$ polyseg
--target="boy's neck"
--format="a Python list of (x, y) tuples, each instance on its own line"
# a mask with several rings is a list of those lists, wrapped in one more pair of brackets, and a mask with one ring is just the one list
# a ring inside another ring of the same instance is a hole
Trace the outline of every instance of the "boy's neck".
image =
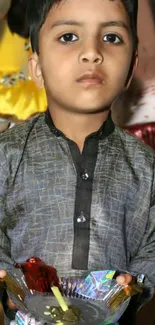
[(56, 128), (60, 130), (65, 136), (75, 142), (79, 148), (80, 151), (82, 152), (85, 140), (87, 136), (94, 132), (98, 131), (104, 122), (108, 117), (110, 109), (106, 111), (94, 114), (85, 114), (73, 113), (65, 111), (63, 111), (52, 109), (49, 108), (49, 111), (54, 124)]

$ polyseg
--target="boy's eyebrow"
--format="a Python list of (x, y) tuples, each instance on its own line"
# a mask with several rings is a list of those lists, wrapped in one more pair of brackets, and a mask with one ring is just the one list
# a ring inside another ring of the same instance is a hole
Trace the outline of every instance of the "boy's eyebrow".
[[(120, 27), (126, 29), (129, 34), (130, 29), (128, 25), (124, 22), (120, 20), (116, 20), (118, 21), (113, 21), (101, 22), (99, 25), (104, 28), (105, 27), (109, 27), (113, 26)], [(72, 20), (60, 20), (56, 21), (54, 24), (53, 23), (51, 27), (53, 28), (59, 26), (65, 25), (80, 26), (82, 27), (84, 24), (83, 22), (80, 22)]]
[(129, 26), (124, 22), (119, 20), (117, 21), (109, 21), (101, 23), (101, 26), (104, 27), (109, 27), (114, 26), (123, 28), (127, 30), (128, 33), (130, 30)]

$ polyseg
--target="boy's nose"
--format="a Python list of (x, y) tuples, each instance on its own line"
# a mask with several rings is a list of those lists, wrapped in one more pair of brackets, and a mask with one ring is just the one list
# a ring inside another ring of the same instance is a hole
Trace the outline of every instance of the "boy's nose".
[(84, 46), (86, 47), (82, 49), (79, 59), (80, 59), (80, 63), (92, 63), (98, 65), (102, 63), (104, 59), (102, 53), (101, 53), (96, 45), (97, 44), (92, 43), (91, 44), (87, 44), (87, 46)]

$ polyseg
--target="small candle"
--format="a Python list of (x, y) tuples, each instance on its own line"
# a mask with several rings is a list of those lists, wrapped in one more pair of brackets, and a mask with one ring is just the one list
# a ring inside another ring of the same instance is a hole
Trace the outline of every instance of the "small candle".
[(51, 288), (51, 289), (60, 306), (64, 312), (68, 310), (69, 309), (59, 289), (57, 288), (59, 287), (54, 286), (52, 287)]

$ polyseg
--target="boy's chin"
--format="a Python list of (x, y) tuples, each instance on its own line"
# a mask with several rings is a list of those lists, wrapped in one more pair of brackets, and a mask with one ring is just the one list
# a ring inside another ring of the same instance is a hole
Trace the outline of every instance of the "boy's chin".
[(78, 99), (77, 97), (75, 100), (75, 104), (74, 109), (78, 111), (78, 112), (89, 113), (95, 113), (102, 112), (110, 110), (111, 106), (111, 98), (108, 98), (106, 99), (102, 97), (103, 98), (96, 98), (95, 95), (93, 99), (93, 95), (91, 98), (80, 98), (80, 95)]
[(84, 104), (84, 103), (79, 104), (78, 106), (74, 108), (77, 112), (92, 114), (103, 112), (109, 111), (111, 107), (111, 104), (107, 103), (101, 103), (97, 104), (93, 103), (93, 101), (89, 102), (88, 102)]
[(95, 114), (103, 112), (106, 112), (110, 110), (110, 106), (107, 107), (106, 105), (106, 107), (102, 106), (96, 107), (98, 106), (93, 106), (89, 105), (91, 106), (83, 106), (82, 108), (82, 106), (78, 108), (75, 108), (74, 111), (75, 113), (88, 114)]

